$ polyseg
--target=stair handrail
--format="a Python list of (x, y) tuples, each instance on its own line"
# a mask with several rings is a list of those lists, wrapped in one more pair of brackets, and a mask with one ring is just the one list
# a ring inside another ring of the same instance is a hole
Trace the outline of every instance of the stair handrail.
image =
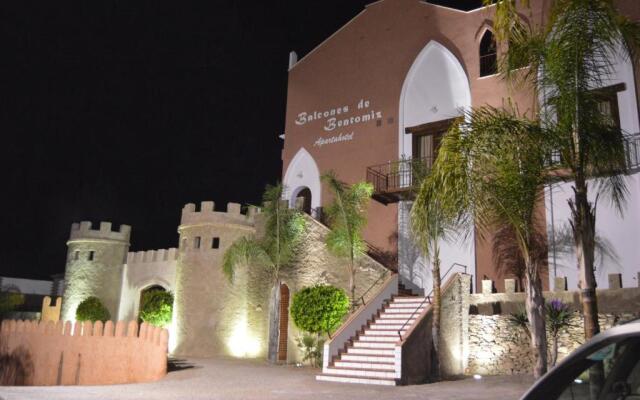
[(382, 273), (374, 283), (365, 291), (353, 305), (356, 306), (363, 305), (363, 307), (366, 303), (364, 299), (364, 298), (373, 288), (377, 286), (380, 281), (384, 278), (387, 278), (388, 274), (393, 271), (387, 270)]
[[(433, 287), (430, 292), (426, 295), (422, 302), (418, 305), (410, 316), (401, 327), (397, 331), (399, 338), (402, 339), (402, 336), (401, 332), (421, 307), (428, 301), (431, 303), (430, 298), (433, 292)], [(455, 267), (462, 267), (464, 270), (464, 274), (468, 273), (467, 272), (467, 266), (456, 262), (451, 265), (445, 273), (441, 277), (441, 279), (445, 278), (451, 271)]]

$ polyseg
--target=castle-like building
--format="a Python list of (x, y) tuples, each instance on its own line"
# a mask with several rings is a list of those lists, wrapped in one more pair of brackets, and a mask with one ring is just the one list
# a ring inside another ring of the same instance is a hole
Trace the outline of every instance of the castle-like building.
[[(327, 228), (317, 221), (331, 196), (321, 184), (321, 174), (333, 169), (344, 182), (370, 181), (374, 189), (365, 236), (372, 249), (397, 257), (387, 267), (367, 256), (359, 265), (357, 287), (361, 296), (374, 293), (389, 269), (398, 270), (398, 281), (418, 294), (427, 292), (432, 285), (431, 268), (412, 240), (408, 220), (412, 205), (410, 160), (420, 159), (429, 165), (437, 155), (438, 143), (452, 121), (472, 107), (488, 105), (500, 107), (510, 99), (523, 111), (535, 109), (537, 99), (530, 90), (510, 88), (497, 73), (495, 66), (500, 48), (493, 34), (493, 6), (465, 12), (417, 0), (380, 0), (373, 3), (299, 61), (295, 52), (290, 54), (287, 104), (284, 139), (282, 181), (288, 190), (286, 199), (292, 207), (301, 207), (309, 216), (310, 227), (294, 269), (282, 278), (279, 360), (295, 360), (295, 327), (286, 319), (289, 293), (315, 283), (331, 283), (345, 288), (348, 280), (343, 264), (329, 256), (321, 243)], [(116, 319), (137, 318), (140, 297), (143, 290), (156, 285), (175, 292), (174, 320), (171, 330), (171, 351), (176, 354), (202, 356), (218, 354), (265, 356), (270, 316), (268, 308), (269, 280), (251, 268), (240, 272), (233, 284), (224, 278), (220, 264), (225, 250), (239, 237), (260, 234), (260, 215), (255, 209), (243, 214), (239, 204), (229, 203), (225, 212), (215, 211), (213, 202), (203, 202), (197, 211), (193, 203), (183, 207), (177, 248), (128, 253), (131, 229), (124, 224), (115, 232), (107, 222), (94, 229), (88, 221), (71, 226), (62, 318), (73, 319), (77, 303), (90, 294), (99, 296)], [(638, 116), (639, 67), (622, 54), (612, 54), (614, 71), (599, 90), (603, 93), (602, 106), (625, 132), (630, 174), (626, 176), (628, 199), (624, 217), (603, 201), (597, 205), (598, 236), (606, 238), (617, 258), (597, 261), (598, 288), (637, 286), (640, 275), (640, 208), (640, 124)], [(570, 221), (571, 182), (552, 182), (544, 188), (545, 196), (539, 205), (540, 219), (545, 222), (549, 252), (544, 287), (551, 290), (560, 279), (570, 290), (578, 287), (576, 256), (563, 249), (561, 233)], [(466, 271), (474, 291), (480, 291), (484, 281), (494, 281), (497, 291), (505, 291), (504, 274), (495, 267), (490, 234), (487, 238), (471, 237), (464, 243), (441, 243), (442, 274), (452, 267)], [(525, 19), (531, 24), (545, 23), (549, 11), (547, 2), (533, 1)], [(624, 14), (637, 21), (640, 17), (637, 0), (621, 0), (614, 2)], [(335, 357), (343, 348), (344, 342), (335, 344)], [(619, 282), (608, 280), (608, 274), (618, 274)], [(399, 292), (391, 290), (383, 303)]]
[[(240, 267), (231, 283), (224, 274), (221, 267), (224, 253), (235, 241), (242, 237), (259, 235), (262, 218), (257, 208), (249, 207), (244, 213), (238, 203), (228, 203), (225, 211), (216, 211), (214, 202), (204, 201), (198, 207), (191, 203), (184, 206), (178, 231), (178, 248), (133, 252), (128, 252), (132, 228), (124, 224), (114, 231), (110, 222), (102, 222), (95, 229), (90, 222), (73, 223), (67, 244), (68, 249), (61, 320), (75, 320), (76, 306), (88, 296), (97, 296), (108, 309), (113, 320), (130, 320), (138, 318), (141, 297), (144, 291), (154, 287), (174, 292), (174, 319), (170, 327), (170, 350), (173, 354), (185, 356), (200, 356), (227, 355), (245, 357), (265, 357), (267, 353), (269, 310), (269, 298), (272, 281), (260, 268), (250, 269)], [(308, 217), (307, 232), (294, 267), (282, 273), (281, 301), (288, 307), (289, 294), (303, 287), (321, 283), (329, 283), (346, 288), (348, 280), (344, 265), (325, 250), (323, 238), (328, 228)], [(285, 307), (278, 334), (282, 344), (278, 352), (278, 359), (282, 361), (295, 361), (300, 359), (295, 342), (297, 330), (289, 319)], [(361, 295), (382, 282), (379, 278), (390, 273), (386, 268), (371, 258), (367, 257), (359, 262), (358, 291)]]

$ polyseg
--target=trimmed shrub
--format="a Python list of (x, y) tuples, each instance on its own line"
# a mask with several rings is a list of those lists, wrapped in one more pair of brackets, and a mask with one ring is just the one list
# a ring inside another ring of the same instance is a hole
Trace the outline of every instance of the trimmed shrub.
[(100, 321), (104, 322), (110, 319), (110, 313), (97, 297), (91, 296), (81, 302), (78, 306), (76, 310), (76, 320), (81, 321), (92, 321), (90, 322)]
[(294, 322), (297, 327), (304, 331), (317, 334), (329, 334), (335, 330), (341, 323), (344, 317), (348, 313), (350, 305), (349, 299), (343, 290), (330, 285), (319, 285), (305, 288), (294, 294), (291, 307), (291, 315)]
[(25, 303), (25, 298), (23, 294), (14, 292), (0, 292), (0, 315), (6, 312), (9, 312), (14, 310), (19, 306)]
[(155, 326), (163, 327), (171, 322), (172, 318), (172, 311), (174, 298), (171, 292), (159, 289), (153, 289), (144, 293), (141, 300), (140, 317), (143, 321)]

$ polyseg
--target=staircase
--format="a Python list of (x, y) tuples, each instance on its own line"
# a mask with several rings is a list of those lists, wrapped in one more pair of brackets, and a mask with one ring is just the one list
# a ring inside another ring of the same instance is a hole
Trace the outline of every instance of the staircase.
[(431, 305), (428, 298), (415, 296), (401, 284), (398, 287), (398, 294), (385, 301), (382, 307), (366, 323), (357, 333), (346, 342), (344, 348), (329, 364), (324, 366), (322, 374), (315, 377), (317, 380), (339, 382), (385, 385), (397, 385), (401, 376), (400, 372), (400, 351), (399, 344), (418, 318)]

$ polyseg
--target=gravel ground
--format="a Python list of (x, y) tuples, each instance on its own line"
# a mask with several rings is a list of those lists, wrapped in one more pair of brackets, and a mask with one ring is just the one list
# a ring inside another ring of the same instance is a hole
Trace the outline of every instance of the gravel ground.
[(517, 400), (532, 383), (532, 378), (523, 376), (486, 377), (478, 381), (470, 378), (433, 384), (398, 387), (381, 387), (351, 384), (343, 384), (315, 381), (316, 369), (287, 366), (270, 366), (266, 362), (229, 359), (197, 359), (185, 361), (185, 366), (190, 367), (171, 372), (161, 381), (149, 383), (103, 386), (29, 387), (0, 387), (0, 399), (5, 400), (39, 399), (54, 400), (60, 399), (97, 400), (107, 399), (146, 400), (183, 399), (276, 399), (280, 400), (329, 399), (361, 400), (394, 399), (459, 400), (465, 399), (482, 400), (496, 399), (505, 400)]

